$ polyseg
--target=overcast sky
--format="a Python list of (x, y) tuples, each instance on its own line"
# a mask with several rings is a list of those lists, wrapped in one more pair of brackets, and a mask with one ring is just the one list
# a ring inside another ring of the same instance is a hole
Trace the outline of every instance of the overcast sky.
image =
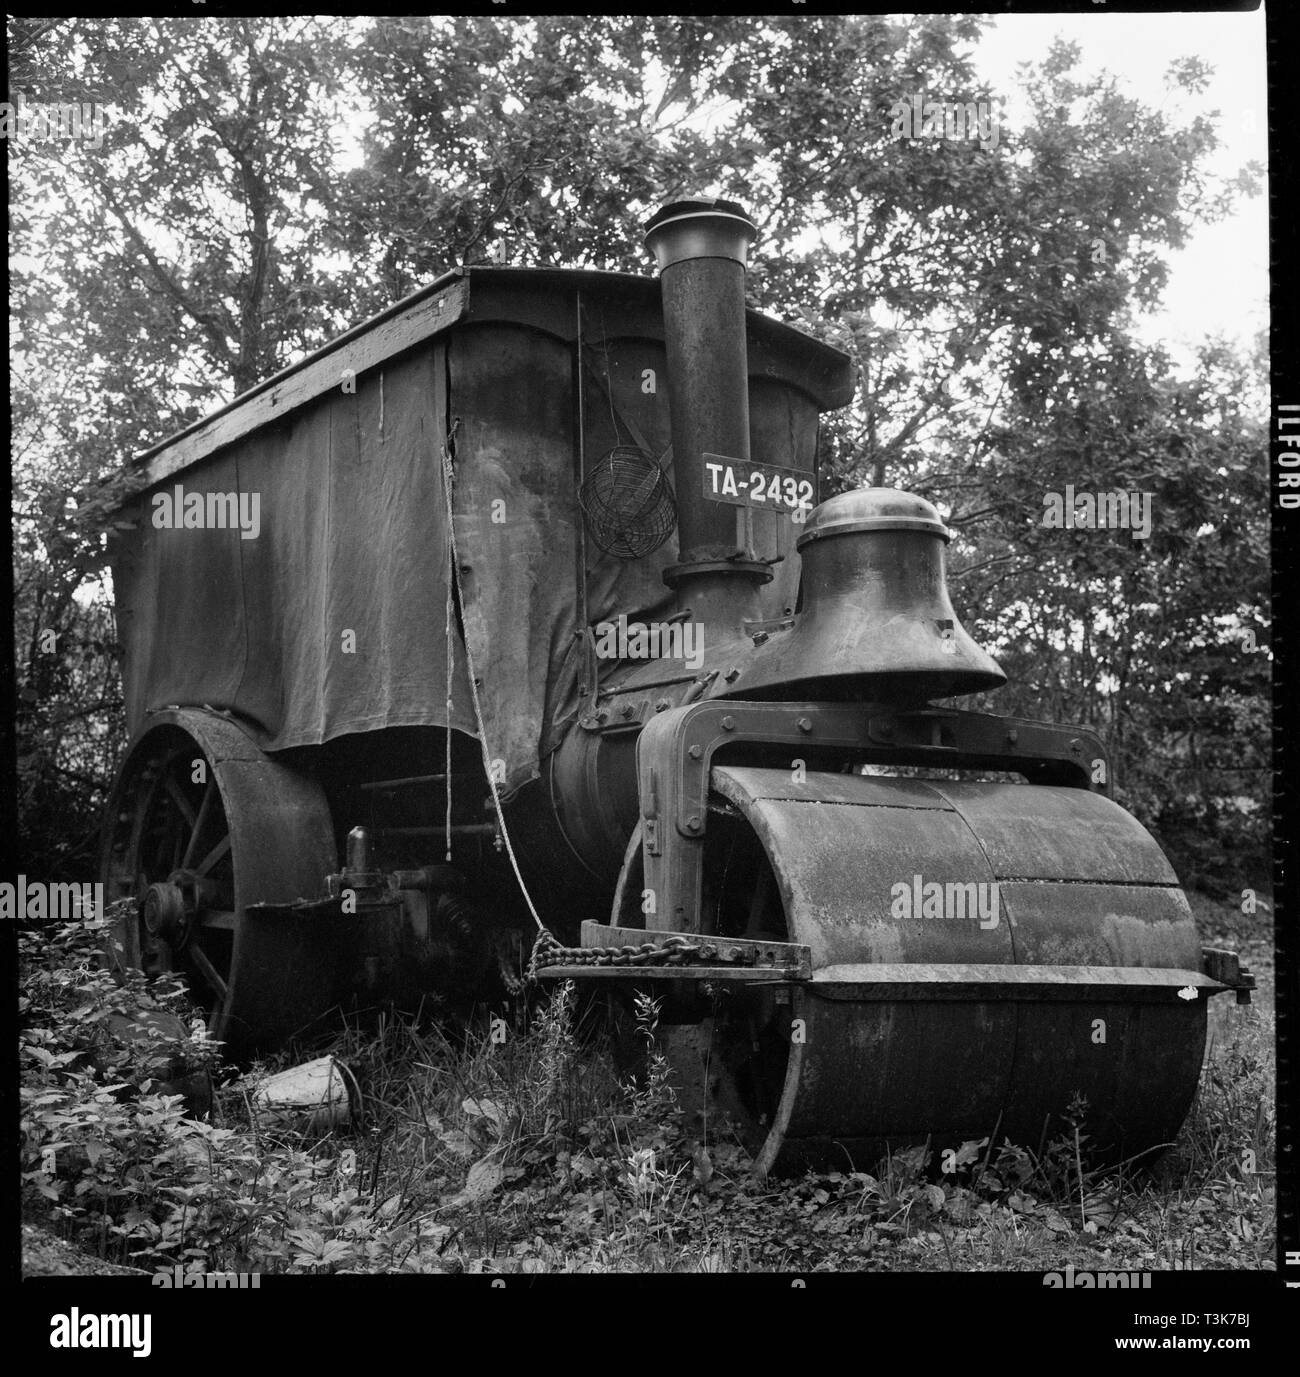
[[(1207, 166), (1212, 173), (1231, 177), (1251, 160), (1267, 165), (1267, 119), (1264, 12), (1249, 13), (1114, 14), (1102, 11), (1073, 15), (1049, 14), (1000, 17), (976, 49), (976, 66), (993, 86), (1014, 91), (1016, 63), (1042, 59), (1055, 35), (1078, 42), (1085, 75), (1104, 67), (1146, 105), (1160, 105), (1168, 100), (1163, 78), (1171, 60), (1198, 55), (1216, 70), (1205, 93), (1165, 107), (1188, 116), (1220, 110), (1218, 126), (1221, 145)], [(1215, 225), (1198, 227), (1186, 248), (1170, 257), (1172, 271), (1163, 310), (1139, 321), (1142, 336), (1176, 346), (1219, 331), (1243, 344), (1268, 323), (1268, 225), (1266, 192), (1240, 203), (1235, 215)], [(1014, 102), (1009, 102), (1008, 123), (1015, 124)]]

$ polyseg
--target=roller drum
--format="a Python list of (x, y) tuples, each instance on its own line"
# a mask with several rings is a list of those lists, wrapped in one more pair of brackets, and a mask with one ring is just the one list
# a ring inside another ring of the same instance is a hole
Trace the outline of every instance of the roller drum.
[[(1076, 1093), (1086, 1099), (1085, 1129), (1102, 1153), (1123, 1158), (1173, 1141), (1192, 1100), (1204, 1052), (1207, 997), (1215, 983), (1199, 972), (1199, 944), (1190, 907), (1157, 843), (1135, 819), (1100, 794), (1071, 788), (813, 774), (796, 783), (787, 771), (718, 766), (711, 776), (716, 799), (753, 832), (767, 859), (787, 939), (812, 949), (813, 980), (793, 988), (788, 1004), (769, 991), (747, 993), (744, 1016), (703, 1032), (733, 1069), (762, 1136), (760, 1167), (825, 1157), (839, 1145), (860, 1164), (887, 1147), (978, 1138), (995, 1133), (1036, 1150), (1058, 1127)], [(744, 1024), (746, 1044), (736, 1046), (735, 1029)]]

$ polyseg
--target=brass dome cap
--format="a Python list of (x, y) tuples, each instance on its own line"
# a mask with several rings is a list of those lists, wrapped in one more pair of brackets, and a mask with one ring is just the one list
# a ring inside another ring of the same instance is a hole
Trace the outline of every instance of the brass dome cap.
[(917, 495), (887, 487), (869, 487), (849, 491), (830, 498), (815, 508), (795, 546), (800, 550), (810, 542), (829, 536), (872, 531), (911, 530), (927, 532), (949, 541), (952, 533), (944, 524), (935, 506)]

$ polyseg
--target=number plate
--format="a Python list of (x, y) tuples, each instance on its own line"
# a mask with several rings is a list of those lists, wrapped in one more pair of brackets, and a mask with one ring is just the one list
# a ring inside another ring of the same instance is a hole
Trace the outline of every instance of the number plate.
[(805, 470), (742, 461), (704, 452), (703, 491), (705, 497), (725, 504), (784, 512), (809, 511), (815, 503), (815, 477)]

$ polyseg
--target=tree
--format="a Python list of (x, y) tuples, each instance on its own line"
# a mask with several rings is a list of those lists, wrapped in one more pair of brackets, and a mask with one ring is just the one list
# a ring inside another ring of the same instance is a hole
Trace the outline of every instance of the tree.
[[(457, 263), (483, 260), (647, 270), (640, 228), (663, 200), (705, 191), (745, 201), (762, 226), (749, 287), (754, 301), (848, 350), (858, 367), (858, 399), (827, 426), (824, 458), (834, 487), (869, 481), (913, 487), (942, 501), (959, 533), (953, 575), (1038, 704), (1100, 724), (1120, 747), (1178, 753), (1143, 708), (1159, 685), (1175, 711), (1191, 712), (1194, 685), (1221, 704), (1198, 709), (1197, 762), (1229, 740), (1223, 682), (1184, 665), (1214, 620), (1196, 598), (1212, 591), (1229, 619), (1261, 606), (1259, 562), (1162, 525), (1142, 548), (1063, 544), (1038, 525), (1044, 481), (1151, 485), (1171, 522), (1230, 501), (1251, 522), (1250, 426), (1223, 410), (1236, 361), (1219, 350), (1199, 392), (1131, 341), (1131, 314), (1159, 299), (1166, 251), (1253, 186), (1252, 171), (1221, 187), (1202, 171), (1215, 137), (1208, 116), (1178, 122), (1123, 95), (1111, 79), (1078, 80), (1076, 51), (1060, 44), (1022, 78), (1032, 114), (1021, 129), (999, 120), (963, 137), (899, 136), (898, 113), (917, 99), (974, 105), (995, 120), (1007, 95), (978, 85), (970, 57), (988, 22), (973, 16), (446, 17), (12, 20), (13, 84), (31, 99), (96, 100), (119, 111), (102, 153), (65, 145), (14, 145), (16, 494), (25, 757), (98, 778), (102, 756), (58, 733), (50, 704), (62, 693), (73, 713), (116, 693), (103, 668), (104, 627), (74, 593), (103, 567), (102, 529), (123, 459)], [(1151, 586), (1187, 600), (1183, 643), (1149, 612)], [(1187, 60), (1169, 74), (1175, 91), (1203, 91), (1205, 66)], [(70, 657), (57, 672), (32, 649), (49, 629)], [(360, 166), (347, 166), (340, 143), (346, 129), (364, 129)], [(1260, 703), (1258, 675), (1243, 675), (1239, 719)], [(1219, 795), (1199, 788), (1199, 819)]]

